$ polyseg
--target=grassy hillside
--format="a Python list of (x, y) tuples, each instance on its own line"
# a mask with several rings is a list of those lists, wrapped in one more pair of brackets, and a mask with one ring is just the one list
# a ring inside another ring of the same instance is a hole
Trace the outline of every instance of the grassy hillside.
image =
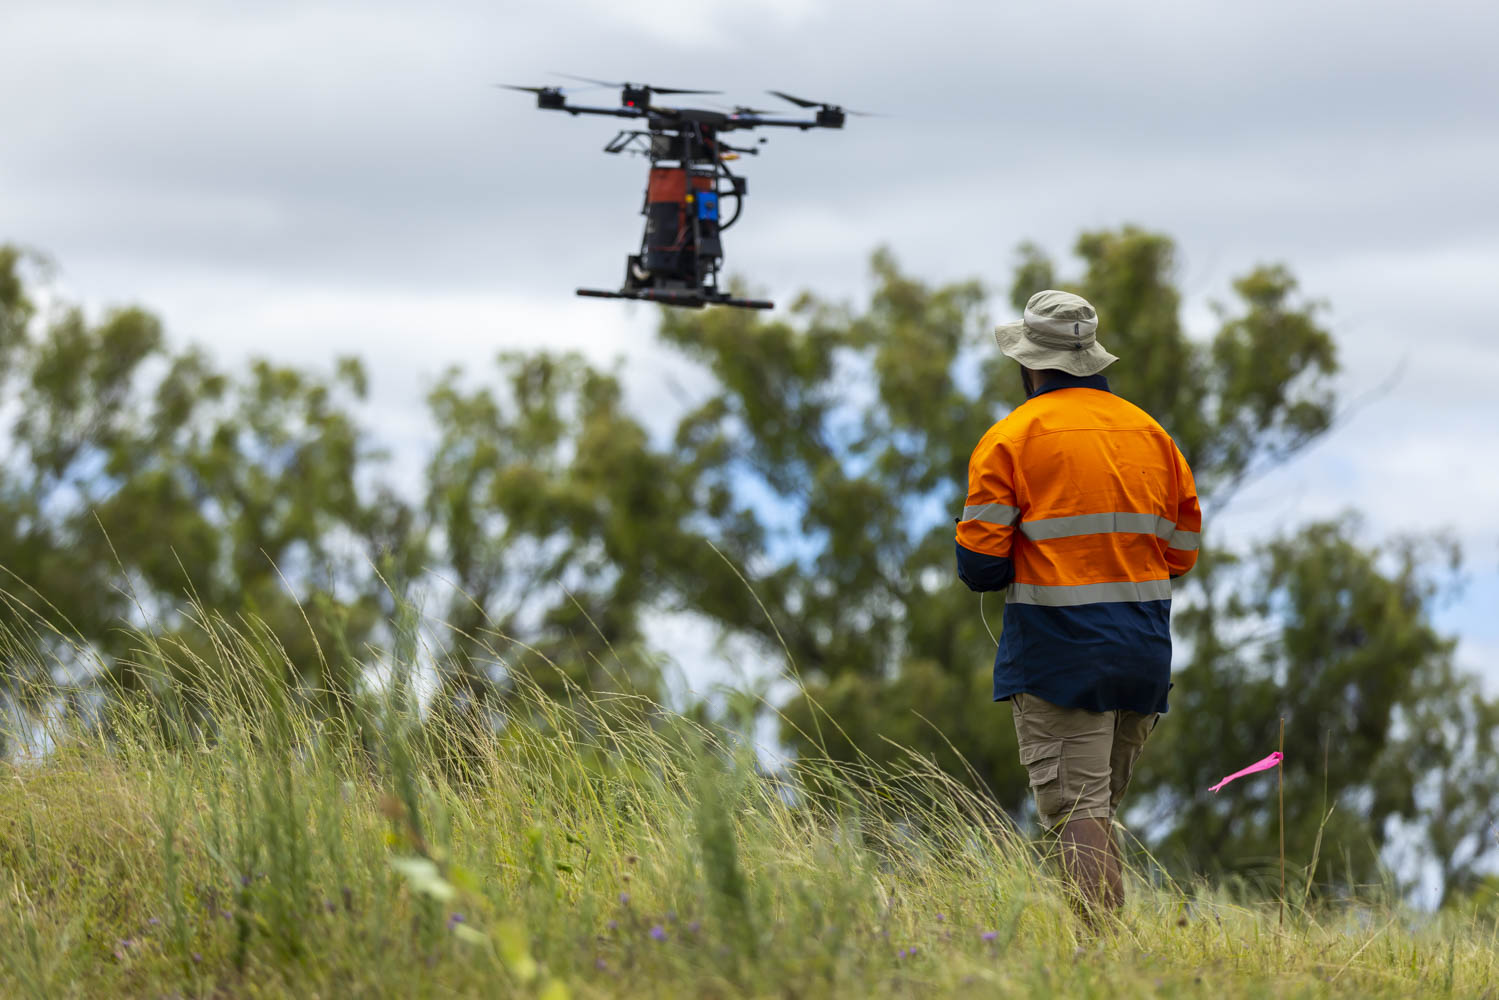
[[(982, 804), (914, 761), (901, 772), (876, 773), (805, 761), (795, 783), (761, 773), (743, 743), (628, 697), (561, 702), (523, 695), (502, 727), (417, 721), (398, 696), (355, 709), (343, 723), (314, 722), (265, 636), (219, 624), (211, 627), (213, 662), (197, 661), (198, 683), (155, 683), (104, 716), (108, 738), (63, 728), (50, 734), (51, 752), (3, 766), (0, 809), (0, 996), (280, 997), (415, 996), (613, 997), (1150, 996), (1194, 997), (1483, 995), (1499, 980), (1494, 923), (1465, 914), (1422, 915), (1361, 901), (1292, 909), (1280, 930), (1273, 904), (1234, 901), (1225, 892), (1174, 884), (1143, 860), (1120, 924), (1096, 939), (1083, 933), (1039, 849)], [(143, 663), (162, 659), (143, 636)]]

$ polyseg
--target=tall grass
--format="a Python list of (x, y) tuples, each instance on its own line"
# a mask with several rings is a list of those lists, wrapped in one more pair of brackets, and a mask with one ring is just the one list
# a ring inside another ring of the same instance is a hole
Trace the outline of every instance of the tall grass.
[[(348, 708), (352, 718), (326, 718), (267, 629), (199, 614), (199, 653), (139, 635), (140, 690), (119, 694), (94, 726), (53, 718), (38, 754), (11, 759), (0, 778), (0, 996), (538, 996), (1309, 996), (1481, 996), (1497, 978), (1494, 924), (1471, 914), (1420, 915), (1366, 901), (1319, 909), (1297, 906), (1279, 931), (1273, 904), (1172, 882), (1142, 858), (1122, 920), (1097, 937), (1083, 931), (1041, 850), (990, 806), (914, 757), (901, 769), (802, 760), (789, 772), (768, 775), (733, 731), (692, 722), (632, 696), (550, 698), (522, 682), (501, 726), (454, 716), (422, 717), (403, 683)], [(0, 630), (0, 656), (21, 656), (14, 626)]]

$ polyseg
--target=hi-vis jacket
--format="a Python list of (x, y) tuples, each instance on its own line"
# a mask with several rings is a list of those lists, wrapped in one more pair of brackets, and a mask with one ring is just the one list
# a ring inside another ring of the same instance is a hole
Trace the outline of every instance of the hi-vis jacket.
[(984, 435), (970, 459), (968, 495), (956, 532), (959, 577), (975, 591), (1008, 590), (1001, 638), (994, 668), (994, 700), (1025, 692), (1062, 706), (1098, 711), (1126, 709), (1147, 713), (1165, 711), (1170, 680), (1170, 581), (1195, 565), (1201, 516), (1191, 471), (1170, 436), (1144, 411), (1110, 392), (1102, 374), (1086, 377), (1063, 376), (1036, 392)]

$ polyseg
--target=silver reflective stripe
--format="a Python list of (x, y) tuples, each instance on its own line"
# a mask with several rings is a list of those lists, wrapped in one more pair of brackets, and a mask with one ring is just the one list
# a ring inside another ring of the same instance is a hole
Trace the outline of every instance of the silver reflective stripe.
[(996, 503), (965, 506), (961, 521), (976, 521), (1003, 526), (1012, 526), (1018, 518), (1020, 513), (1017, 508)]
[(1199, 547), (1199, 533), (1180, 530), (1174, 530), (1167, 540), (1167, 548), (1185, 551), (1196, 551)]
[(1170, 519), (1152, 514), (1125, 512), (1102, 513), (1029, 520), (1021, 523), (1020, 529), (1026, 537), (1036, 541), (1081, 535), (1103, 533), (1125, 533), (1150, 534), (1164, 538), (1172, 533), (1176, 525)]
[(1070, 586), (1046, 586), (1018, 583), (1010, 584), (1007, 602), (1013, 604), (1026, 604), (1053, 607), (1064, 607), (1113, 602), (1142, 602), (1168, 599), (1172, 596), (1169, 578), (1161, 580), (1109, 582)]

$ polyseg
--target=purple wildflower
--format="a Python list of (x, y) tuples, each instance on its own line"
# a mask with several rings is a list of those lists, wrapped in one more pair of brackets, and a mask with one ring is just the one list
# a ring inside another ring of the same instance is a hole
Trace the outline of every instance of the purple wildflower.
[(595, 963), (596, 969), (603, 971), (608, 971), (608, 964), (603, 957), (597, 957)]
[(667, 940), (667, 934), (664, 928), (661, 924), (656, 924), (651, 927), (650, 934), (651, 938), (659, 942), (663, 942)]
[(456, 925), (466, 922), (463, 913), (453, 912), (447, 920), (447, 926), (449, 930), (453, 929)]
[(693, 920), (688, 926), (688, 930), (695, 935), (699, 933), (701, 929), (701, 922), (698, 920)]
[(160, 926), (160, 919), (153, 916), (149, 918), (147, 922), (148, 926)]
[(936, 922), (940, 923), (945, 922), (945, 917), (944, 913), (938, 912), (935, 916)]
[(982, 933), (981, 939), (987, 942), (993, 942), (997, 940), (998, 935), (998, 931), (987, 931)]
[(202, 958), (201, 953), (193, 952), (191, 957), (193, 962), (196, 964), (202, 962)]
[(611, 919), (606, 925), (608, 930), (612, 931), (616, 931), (618, 928), (618, 920)]
[(621, 892), (618, 897), (621, 905), (628, 905), (630, 901), (630, 896), (628, 892)]

